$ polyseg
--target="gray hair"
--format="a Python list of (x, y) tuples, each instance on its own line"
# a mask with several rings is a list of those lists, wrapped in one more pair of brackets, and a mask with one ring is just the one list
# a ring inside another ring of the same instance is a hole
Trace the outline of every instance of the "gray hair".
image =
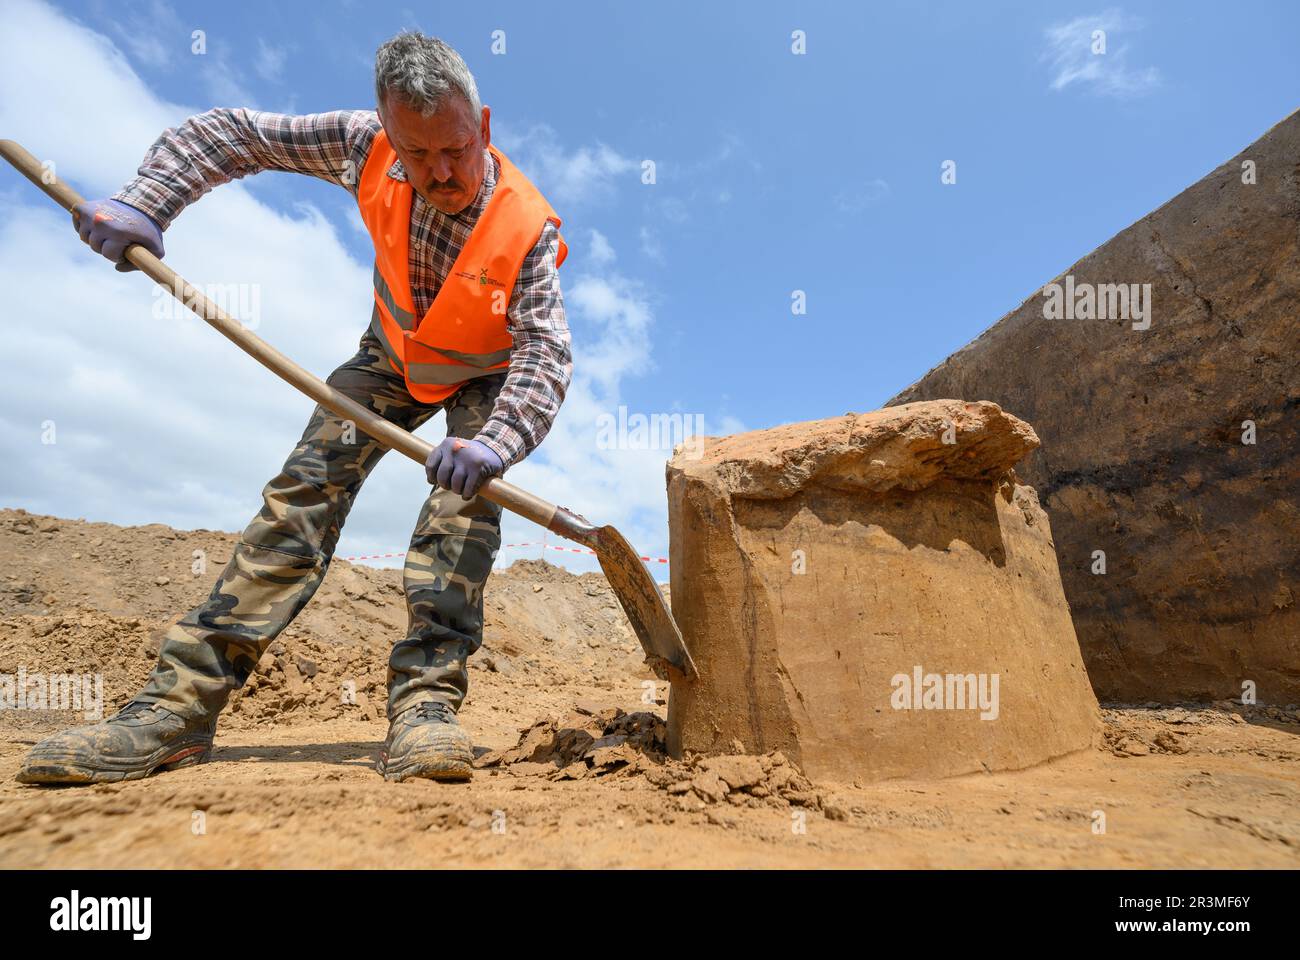
[(475, 80), (461, 56), (450, 46), (436, 37), (427, 37), (417, 31), (403, 31), (380, 46), (376, 54), (375, 83), (377, 102), (381, 107), (387, 95), (427, 116), (436, 112), (450, 93), (458, 94), (468, 102), (476, 119), (480, 116), (482, 107)]

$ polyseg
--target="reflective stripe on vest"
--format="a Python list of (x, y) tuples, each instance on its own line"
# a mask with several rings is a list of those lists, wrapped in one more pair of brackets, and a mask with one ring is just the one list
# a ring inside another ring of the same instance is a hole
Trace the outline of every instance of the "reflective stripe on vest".
[[(435, 403), (453, 394), (459, 385), (472, 378), (506, 372), (513, 347), (505, 315), (523, 259), (532, 251), (547, 220), (559, 226), (561, 221), (535, 187), (493, 145), (488, 148), (500, 169), (494, 191), (423, 319), (416, 316), (409, 280), (409, 224), (413, 191), (410, 184), (387, 176), (397, 156), (382, 129), (376, 137), (359, 182), (357, 197), (360, 212), (375, 245), (374, 298), (371, 327), (395, 370), (403, 374), (412, 396), (425, 403)], [(559, 266), (568, 254), (561, 236), (555, 264)]]
[[(471, 378), (492, 375), (505, 372), (503, 368), (490, 369), (486, 368), (508, 361), (511, 351), (507, 349), (482, 357), (466, 354), (458, 354), (452, 359), (459, 359), (471, 369), (452, 365), (411, 363), (406, 365), (407, 376), (416, 382), (434, 385), (456, 384)], [(401, 356), (397, 354), (390, 342), (384, 329), (378, 304), (372, 310), (370, 327), (372, 332), (380, 342), (395, 370), (402, 371)], [(449, 356), (457, 352), (444, 350), (438, 352)]]
[(388, 309), (390, 313), (404, 330), (415, 330), (415, 318), (414, 314), (403, 309), (396, 304), (394, 297), (377, 265), (376, 264), (373, 274), (373, 281), (376, 295), (379, 299)]

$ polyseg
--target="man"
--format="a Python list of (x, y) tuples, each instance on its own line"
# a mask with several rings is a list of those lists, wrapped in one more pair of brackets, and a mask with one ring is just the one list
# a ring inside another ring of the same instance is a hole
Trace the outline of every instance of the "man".
[[(482, 589), (500, 544), (500, 507), (477, 495), (480, 486), (529, 454), (549, 431), (569, 384), (573, 365), (557, 269), (567, 254), (555, 212), (531, 183), (490, 142), (489, 113), (461, 56), (439, 39), (406, 32), (380, 46), (376, 59), (377, 112), (350, 110), (298, 117), (219, 108), (190, 118), (157, 139), (135, 179), (111, 199), (87, 202), (73, 214), (83, 241), (127, 271), (124, 250), (135, 243), (163, 256), (162, 232), (185, 206), (218, 184), (262, 170), (289, 170), (335, 182), (352, 192), (375, 247), (375, 306), (357, 354), (328, 377), (332, 386), (410, 431), (445, 409), (448, 433), (425, 465), (433, 489), (420, 512), (403, 571), (410, 626), (389, 660), (388, 734), (379, 765), (386, 779), (469, 780), (473, 744), (455, 717), (467, 691), (466, 659), (482, 642)], [(101, 723), (54, 735), (34, 746), (17, 776), (24, 783), (82, 783), (130, 779), (207, 760), (218, 715), (232, 691), (242, 686), (266, 648), (308, 602), (323, 579), (354, 496), (385, 450), (376, 441), (319, 406), (281, 472), (263, 490), (264, 507), (247, 527), (209, 597), (169, 629), (147, 685), (120, 712)]]

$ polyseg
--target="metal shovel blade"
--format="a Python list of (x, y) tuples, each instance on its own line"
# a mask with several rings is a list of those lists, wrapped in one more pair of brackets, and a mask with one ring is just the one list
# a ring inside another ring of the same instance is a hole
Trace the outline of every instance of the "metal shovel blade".
[(596, 528), (593, 546), (602, 570), (619, 600), (646, 654), (646, 661), (659, 677), (666, 680), (674, 679), (670, 670), (687, 679), (697, 676), (696, 667), (661, 592), (641, 558), (617, 529), (611, 526)]

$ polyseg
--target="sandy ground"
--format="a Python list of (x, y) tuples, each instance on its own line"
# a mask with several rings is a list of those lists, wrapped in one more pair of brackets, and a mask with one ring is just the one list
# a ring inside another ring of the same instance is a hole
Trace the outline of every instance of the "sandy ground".
[[(338, 563), (312, 605), (286, 634), (256, 683), (223, 717), (211, 763), (132, 783), (55, 789), (19, 785), (12, 778), (28, 745), (77, 719), (72, 713), (0, 711), (0, 867), (1185, 867), (1294, 868), (1300, 866), (1300, 719), (1295, 710), (1226, 704), (1108, 708), (1100, 747), (1024, 771), (932, 781), (816, 785), (817, 803), (805, 807), (739, 793), (717, 804), (664, 788), (653, 757), (579, 780), (560, 780), (530, 764), (480, 769), (471, 784), (385, 783), (372, 768), (387, 727), (381, 719), (384, 652), (403, 625), (396, 573)], [(123, 528), (0, 511), (0, 673), (92, 670), (103, 674), (109, 710), (124, 700), (152, 666), (157, 632), (207, 591), (216, 568), (191, 572), (196, 548), (217, 565), (232, 541), (228, 534), (157, 527)], [(535, 563), (519, 563), (490, 580), (484, 649), (472, 659), (470, 697), (461, 717), (483, 754), (511, 747), (536, 720), (607, 707), (663, 713), (666, 687), (653, 683), (602, 579)], [(351, 679), (360, 702), (343, 705), (336, 689)]]
[[(0, 757), (0, 864), (9, 867), (1149, 867), (1295, 868), (1300, 865), (1300, 758), (1294, 733), (1254, 724), (1216, 726), (1196, 736), (1188, 754), (1123, 757), (1095, 750), (1017, 773), (851, 787), (820, 785), (843, 821), (800, 809), (717, 807), (668, 795), (639, 778), (568, 782), (480, 771), (469, 785), (385, 784), (372, 768), (385, 728), (380, 722), (331, 721), (294, 729), (245, 731), (221, 736), (210, 764), (128, 784), (56, 789), (25, 788), (11, 780), (29, 737), (5, 731)], [(1152, 722), (1126, 712), (1120, 723), (1148, 727)], [(1093, 832), (1095, 810), (1105, 812), (1105, 833)]]

